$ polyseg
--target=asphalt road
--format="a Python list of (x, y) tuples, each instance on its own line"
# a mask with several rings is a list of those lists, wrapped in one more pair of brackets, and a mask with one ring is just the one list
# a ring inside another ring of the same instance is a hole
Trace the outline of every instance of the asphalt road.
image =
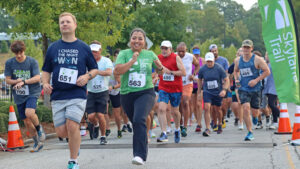
[[(274, 131), (264, 129), (254, 130), (254, 134), (255, 140), (248, 142), (242, 141), (247, 133), (247, 130), (239, 131), (233, 124), (235, 118), (231, 117), (228, 122), (222, 134), (213, 133), (210, 137), (204, 137), (200, 134), (194, 132), (195, 124), (188, 128), (188, 136), (182, 139), (180, 144), (174, 144), (174, 134), (169, 136), (169, 142), (164, 144), (158, 143), (152, 137), (149, 147), (148, 159), (145, 166), (136, 166), (131, 164), (132, 154), (132, 133), (124, 133), (122, 138), (118, 140), (115, 126), (112, 129), (112, 133), (108, 138), (108, 145), (99, 145), (99, 140), (90, 140), (88, 136), (82, 138), (81, 150), (79, 160), (80, 168), (83, 169), (203, 169), (285, 169), (300, 169), (300, 147), (290, 146), (289, 141), (292, 135), (275, 135)], [(14, 153), (0, 152), (0, 169), (66, 169), (69, 156), (68, 146), (66, 142), (60, 142), (55, 138), (47, 140), (45, 147), (41, 152), (35, 153), (30, 153), (28, 148)], [(289, 104), (289, 111), (291, 124), (293, 124), (295, 106)], [(158, 136), (161, 129), (157, 128), (154, 131)]]

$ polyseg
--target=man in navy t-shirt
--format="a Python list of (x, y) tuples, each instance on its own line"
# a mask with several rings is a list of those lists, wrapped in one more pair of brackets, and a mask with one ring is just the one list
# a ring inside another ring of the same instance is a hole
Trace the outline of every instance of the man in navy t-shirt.
[[(59, 23), (62, 39), (55, 42), (48, 48), (44, 64), (42, 69), (43, 71), (42, 77), (44, 92), (47, 94), (51, 94), (51, 100), (53, 115), (53, 120), (57, 135), (62, 138), (69, 138), (70, 158), (68, 164), (68, 168), (78, 168), (77, 158), (80, 146), (81, 139), (79, 127), (80, 127), (80, 122), (84, 113), (86, 105), (86, 83), (97, 74), (98, 70), (97, 64), (94, 58), (90, 48), (86, 43), (76, 38), (75, 34), (75, 30), (77, 26), (75, 16), (70, 13), (64, 12), (59, 17)], [(50, 85), (50, 80), (51, 74), (52, 72), (52, 85)]]
[[(211, 106), (212, 104), (212, 108), (215, 110), (218, 120), (218, 129), (217, 133), (219, 134), (222, 133), (222, 116), (221, 109), (222, 99), (225, 95), (229, 87), (229, 79), (226, 74), (224, 70), (219, 64), (215, 64), (214, 59), (215, 59), (213, 53), (209, 52), (205, 55), (205, 60), (206, 64), (199, 70), (198, 77), (198, 89), (202, 88), (202, 83), (203, 85), (203, 97), (204, 103), (205, 117), (205, 121), (206, 129), (203, 133), (203, 136), (209, 136), (210, 134), (210, 114)], [(200, 95), (200, 91), (198, 90), (198, 94)]]

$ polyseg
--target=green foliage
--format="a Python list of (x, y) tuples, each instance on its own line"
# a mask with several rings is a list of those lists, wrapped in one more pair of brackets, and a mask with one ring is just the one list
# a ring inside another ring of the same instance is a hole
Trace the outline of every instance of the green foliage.
[(42, 45), (39, 43), (35, 44), (34, 40), (27, 39), (29, 40), (25, 40), (26, 49), (25, 54), (28, 56), (30, 56), (37, 60), (40, 68), (42, 67), (44, 59), (43, 60), (43, 56)]
[(1, 43), (1, 53), (7, 53), (9, 51), (7, 42), (4, 40), (2, 40)]
[(15, 26), (16, 24), (13, 17), (11, 17), (5, 9), (1, 9), (0, 7), (0, 32), (7, 32), (9, 31), (11, 27)]
[(7, 132), (8, 128), (8, 117), (9, 119), (8, 114), (0, 113), (0, 133), (3, 133)]

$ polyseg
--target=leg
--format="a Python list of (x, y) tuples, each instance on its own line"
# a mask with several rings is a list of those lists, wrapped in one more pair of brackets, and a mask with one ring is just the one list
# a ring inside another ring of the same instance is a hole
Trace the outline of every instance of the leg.
[(246, 124), (246, 126), (248, 130), (248, 131), (252, 132), (252, 124), (250, 112), (250, 103), (245, 103), (242, 105), (243, 113), (243, 117)]
[(162, 101), (160, 102), (159, 103), (158, 114), (158, 118), (162, 132), (165, 132), (166, 134), (167, 128), (166, 130), (167, 126), (167, 122), (166, 113), (168, 104)]
[(78, 154), (80, 146), (81, 140), (80, 131), (79, 129), (80, 125), (76, 122), (69, 119), (67, 119), (66, 126), (68, 135), (69, 143), (68, 141), (70, 152), (70, 158), (73, 159), (77, 159)]

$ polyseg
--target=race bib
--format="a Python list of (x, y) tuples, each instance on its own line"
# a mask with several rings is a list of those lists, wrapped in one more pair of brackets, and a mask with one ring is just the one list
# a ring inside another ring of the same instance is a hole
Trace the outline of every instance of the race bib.
[(174, 75), (164, 73), (163, 76), (163, 80), (166, 81), (174, 81)]
[(253, 76), (253, 74), (250, 68), (242, 68), (244, 69), (240, 69), (240, 75), (243, 77)]
[(103, 82), (98, 80), (94, 80), (92, 86), (93, 89), (96, 90), (101, 90), (103, 87)]
[(129, 76), (128, 86), (130, 87), (134, 87), (139, 88), (144, 87), (146, 83), (146, 75), (144, 74), (140, 74), (136, 72), (132, 72), (134, 73), (130, 73)]
[(25, 86), (21, 86), (23, 87), (21, 88), (17, 90), (16, 89), (16, 93), (17, 95), (21, 95), (25, 96), (29, 95), (29, 89), (28, 85), (23, 85)]
[(216, 80), (212, 80), (214, 81), (207, 81), (207, 85), (208, 89), (213, 89), (218, 88), (218, 84)]
[(78, 74), (78, 70), (77, 70), (66, 68), (61, 67), (59, 72), (58, 81), (63, 83), (76, 84)]

